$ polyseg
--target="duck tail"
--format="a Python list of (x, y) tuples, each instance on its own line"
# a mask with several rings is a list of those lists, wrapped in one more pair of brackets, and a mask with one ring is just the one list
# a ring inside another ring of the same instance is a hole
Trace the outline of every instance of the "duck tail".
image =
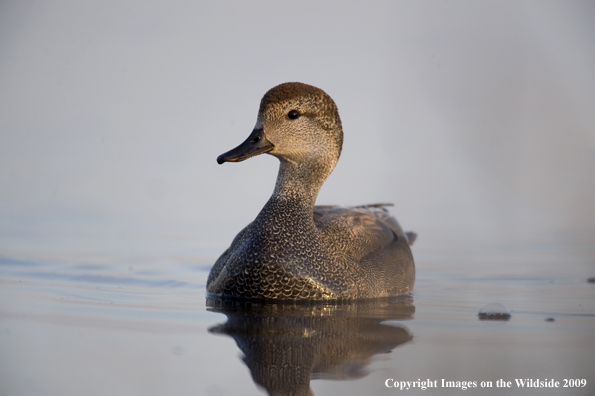
[(407, 232), (405, 233), (408, 240), (410, 246), (412, 246), (415, 241), (417, 238), (417, 234), (414, 232)]

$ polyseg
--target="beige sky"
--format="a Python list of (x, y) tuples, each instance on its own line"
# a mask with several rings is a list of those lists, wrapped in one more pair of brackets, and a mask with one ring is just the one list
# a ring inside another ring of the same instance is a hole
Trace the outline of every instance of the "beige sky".
[(320, 194), (319, 203), (357, 204), (395, 201), (394, 212), (405, 228), (418, 231), (420, 249), (449, 246), (511, 246), (550, 243), (591, 244), (595, 236), (595, 21), (595, 3), (587, 1), (429, 2), (425, 1), (329, 2), (178, 2), (34, 2), (3, 1), (0, 5), (0, 251), (16, 246), (98, 243), (103, 250), (130, 242), (143, 251), (148, 241), (178, 240), (176, 249), (214, 256), (258, 213), (273, 188), (278, 161), (261, 157), (239, 164), (216, 165), (215, 157), (242, 141), (252, 130), (261, 96), (271, 87), (284, 81), (300, 81), (324, 88), (338, 103), (345, 131), (345, 147), (339, 164)]

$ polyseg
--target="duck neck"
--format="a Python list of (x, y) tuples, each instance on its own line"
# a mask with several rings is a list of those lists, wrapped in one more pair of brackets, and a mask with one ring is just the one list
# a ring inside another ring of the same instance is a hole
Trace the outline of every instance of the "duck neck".
[(317, 196), (322, 185), (334, 167), (334, 164), (323, 164), (303, 162), (298, 162), (282, 158), (280, 158), (280, 166), (275, 188), (270, 200), (281, 202), (286, 201), (296, 205), (296, 204), (308, 211), (311, 216)]

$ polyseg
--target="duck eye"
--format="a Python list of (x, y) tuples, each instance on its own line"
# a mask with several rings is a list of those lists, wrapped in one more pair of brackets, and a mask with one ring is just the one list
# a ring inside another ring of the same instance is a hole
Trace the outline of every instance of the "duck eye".
[(256, 143), (261, 140), (261, 138), (258, 134), (257, 136), (254, 136), (251, 140), (250, 142), (252, 143)]
[(297, 119), (300, 115), (300, 113), (296, 110), (292, 110), (288, 113), (288, 117), (293, 120), (293, 119)]

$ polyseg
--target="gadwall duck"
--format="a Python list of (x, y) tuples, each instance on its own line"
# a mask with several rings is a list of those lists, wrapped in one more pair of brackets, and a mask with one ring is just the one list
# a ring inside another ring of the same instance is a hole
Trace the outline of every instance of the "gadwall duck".
[(342, 149), (343, 133), (338, 110), (332, 98), (319, 88), (301, 83), (284, 83), (269, 90), (261, 100), (256, 126), (248, 138), (237, 147), (219, 156), (217, 163), (238, 162), (263, 153), (271, 154), (280, 160), (280, 168), (273, 194), (254, 221), (241, 231), (215, 263), (207, 279), (207, 291), (213, 295), (261, 299), (290, 300), (324, 300), (386, 297), (411, 292), (415, 278), (414, 262), (410, 247), (416, 235), (412, 233), (404, 233), (395, 218), (390, 216), (382, 204), (348, 208), (329, 206), (314, 206), (320, 188), (337, 163)]

